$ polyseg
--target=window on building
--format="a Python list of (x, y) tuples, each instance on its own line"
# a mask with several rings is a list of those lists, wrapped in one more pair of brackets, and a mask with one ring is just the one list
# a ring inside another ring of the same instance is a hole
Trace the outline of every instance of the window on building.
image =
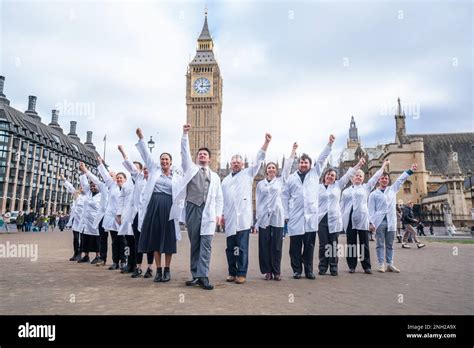
[(403, 184), (403, 192), (406, 194), (410, 194), (411, 192), (411, 182), (407, 181)]

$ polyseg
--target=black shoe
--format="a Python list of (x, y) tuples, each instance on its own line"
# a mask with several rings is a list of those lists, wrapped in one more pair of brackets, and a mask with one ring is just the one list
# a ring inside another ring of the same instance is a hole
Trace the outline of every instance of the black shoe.
[(113, 263), (108, 269), (109, 270), (115, 270), (119, 269), (119, 265), (117, 263)]
[(104, 266), (105, 266), (106, 262), (107, 261), (99, 257), (99, 259), (97, 263), (96, 264), (97, 267)]
[(96, 256), (91, 262), (91, 264), (97, 264), (99, 261), (99, 257)]
[(75, 256), (75, 261), (78, 261), (82, 258), (80, 252), (79, 254), (77, 254), (76, 258)]
[(121, 269), (121, 273), (132, 273), (133, 271), (133, 267), (132, 267), (128, 265), (127, 265)]
[(199, 285), (198, 282), (198, 278), (193, 278), (192, 280), (188, 281), (186, 281), (186, 286), (194, 286)]
[(354, 268), (350, 268), (349, 271), (349, 273), (355, 273), (355, 269)]
[(137, 278), (142, 276), (142, 270), (139, 268), (137, 267), (133, 270), (133, 274), (130, 276), (133, 278)]
[(397, 236), (397, 243), (402, 243), (402, 237), (401, 236)]
[(126, 262), (122, 261), (120, 261), (119, 266), (120, 270), (123, 270), (126, 266)]
[(90, 261), (90, 260), (89, 256), (85, 256), (83, 257), (79, 260), (76, 262), (81, 263), (85, 263)]
[(293, 275), (293, 278), (296, 279), (300, 279), (301, 277), (301, 273), (297, 272), (296, 271)]
[(201, 286), (203, 289), (208, 290), (213, 290), (214, 288), (214, 286), (213, 285), (209, 283), (209, 281), (207, 277), (200, 277), (202, 278), (198, 278), (198, 280), (197, 284)]
[(148, 267), (145, 273), (144, 278), (148, 278), (152, 277), (153, 273), (152, 269), (149, 267)]
[(366, 270), (365, 268), (364, 273), (368, 274), (372, 274), (372, 272), (370, 268), (367, 269)]
[(339, 273), (335, 270), (331, 271), (330, 272), (331, 276), (337, 276), (338, 274)]
[(78, 261), (77, 256), (79, 255), (75, 253), (69, 260), (70, 261)]
[(322, 271), (324, 270), (319, 270), (318, 274), (321, 275), (325, 275), (327, 272), (327, 270)]
[(154, 282), (162, 282), (163, 278), (162, 272), (162, 268), (160, 267), (158, 268), (157, 269), (156, 274), (154, 280)]
[(162, 282), (166, 282), (170, 281), (171, 278), (170, 273), (170, 269), (169, 267), (165, 267), (164, 270), (163, 279), (162, 277)]
[(316, 277), (314, 273), (313, 272), (309, 272), (305, 274), (305, 277), (308, 279), (315, 279)]

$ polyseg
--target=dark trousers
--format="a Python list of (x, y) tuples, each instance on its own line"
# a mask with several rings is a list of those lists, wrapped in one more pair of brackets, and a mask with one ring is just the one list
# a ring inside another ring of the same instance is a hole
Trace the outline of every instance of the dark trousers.
[(327, 222), (327, 214), (320, 223), (318, 228), (319, 248), (319, 271), (325, 273), (329, 267), (331, 271), (337, 271), (338, 260), (337, 251), (338, 237), (338, 233), (329, 233), (329, 230)]
[(259, 228), (259, 264), (261, 273), (264, 274), (268, 273), (279, 274), (281, 273), (281, 261), (282, 255), (283, 233), (283, 227), (279, 227), (267, 226), (267, 228)]
[[(143, 260), (143, 254), (142, 252), (138, 252), (138, 248), (140, 236), (141, 234), (139, 230), (138, 229), (138, 214), (137, 214), (132, 224), (132, 228), (134, 233), (135, 241), (136, 263), (137, 265), (141, 265)], [(147, 259), (148, 265), (152, 265), (154, 260), (154, 253), (155, 252), (151, 251), (147, 253)]]
[(76, 256), (80, 254), (81, 253), (80, 244), (80, 238), (81, 240), (80, 233), (77, 231), (73, 231), (73, 240), (74, 256)]
[(112, 257), (113, 263), (119, 263), (120, 261), (125, 262), (124, 247), (125, 249), (125, 241), (124, 236), (119, 236), (117, 231), (110, 231), (112, 242)]
[(134, 235), (125, 235), (126, 247), (125, 249), (128, 250), (125, 254), (127, 258), (127, 264), (130, 268), (134, 269), (137, 265), (137, 244)]
[(301, 235), (290, 236), (290, 246), (289, 250), (291, 265), (292, 269), (294, 273), (303, 273), (303, 264), (304, 266), (304, 270), (306, 274), (313, 272), (313, 262), (316, 233), (314, 232), (306, 232), (305, 234)]
[(239, 231), (234, 235), (227, 237), (227, 244), (226, 253), (228, 264), (228, 271), (229, 275), (234, 276), (246, 276), (248, 269), (249, 239), (250, 229), (247, 230)]
[[(364, 270), (371, 269), (370, 255), (369, 242), (369, 232), (366, 230), (361, 230), (353, 229), (351, 220), (350, 220), (346, 234), (347, 242), (348, 253), (346, 258), (349, 269), (355, 269), (357, 265), (358, 258), (360, 257), (361, 264)], [(359, 239), (359, 245), (358, 247), (357, 240), (357, 236)], [(362, 254), (358, 255), (359, 249)]]
[(100, 256), (101, 260), (105, 261), (107, 260), (108, 244), (108, 231), (105, 231), (103, 227), (102, 228), (103, 219), (102, 219), (98, 226), (99, 232), (99, 238), (100, 242), (99, 246)]

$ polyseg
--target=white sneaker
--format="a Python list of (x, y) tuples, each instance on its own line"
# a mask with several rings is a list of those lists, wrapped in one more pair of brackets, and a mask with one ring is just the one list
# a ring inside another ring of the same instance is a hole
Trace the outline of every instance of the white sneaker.
[(400, 273), (400, 270), (394, 266), (390, 264), (389, 264), (386, 269), (387, 273), (388, 272)]
[(382, 264), (380, 264), (377, 269), (379, 271), (377, 272), (385, 273), (384, 265)]

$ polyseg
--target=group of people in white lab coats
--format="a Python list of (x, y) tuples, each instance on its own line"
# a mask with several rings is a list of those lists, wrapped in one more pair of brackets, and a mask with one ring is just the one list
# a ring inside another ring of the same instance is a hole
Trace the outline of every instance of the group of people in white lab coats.
[[(112, 263), (108, 270), (120, 270), (134, 278), (153, 276), (152, 263), (156, 263), (155, 282), (167, 282), (171, 280), (171, 260), (177, 249), (177, 242), (181, 239), (180, 222), (186, 224), (190, 247), (190, 269), (192, 278), (186, 282), (186, 286), (199, 286), (209, 291), (214, 288), (209, 279), (212, 239), (217, 225), (225, 229), (228, 276), (226, 281), (241, 284), (246, 281), (248, 269), (249, 237), (252, 226), (258, 227), (259, 266), (265, 280), (281, 280), (281, 266), (283, 234), (286, 223), (290, 240), (289, 251), (293, 278), (315, 279), (313, 263), (316, 234), (319, 240), (318, 274), (338, 276), (339, 233), (347, 233), (346, 258), (350, 273), (354, 273), (359, 259), (365, 273), (372, 274), (369, 249), (369, 230), (376, 231), (377, 271), (400, 272), (393, 264), (393, 241), (396, 229), (396, 194), (408, 176), (416, 170), (416, 165), (402, 174), (393, 185), (389, 185), (389, 176), (385, 171), (388, 161), (365, 183), (362, 168), (365, 162), (363, 158), (339, 179), (334, 168), (325, 168), (335, 137), (331, 135), (327, 144), (313, 164), (311, 157), (304, 153), (299, 157), (297, 170), (290, 174), (298, 146), (294, 142), (290, 157), (286, 159), (281, 174), (274, 162), (265, 163), (264, 177), (256, 187), (256, 220), (254, 221), (252, 191), (254, 179), (263, 165), (272, 136), (268, 132), (254, 162), (246, 169), (242, 156), (237, 154), (231, 158), (231, 173), (221, 181), (218, 175), (209, 168), (212, 153), (207, 147), (200, 148), (196, 154), (191, 154), (188, 135), (191, 125), (183, 125), (181, 144), (181, 171), (172, 166), (172, 155), (164, 151), (156, 162), (144, 142), (141, 128), (136, 131), (138, 139), (136, 146), (143, 162), (130, 162), (123, 146), (118, 146), (127, 173), (108, 171), (100, 157), (98, 168), (102, 181), (80, 163), (80, 185), (77, 189), (63, 177), (64, 185), (74, 198), (69, 225), (72, 229), (74, 253), (70, 260), (102, 266), (106, 265), (109, 231), (112, 242)], [(141, 266), (145, 252), (147, 256), (147, 268), (144, 275)], [(91, 262), (89, 252), (96, 253)], [(164, 253), (164, 268), (161, 260)]]

